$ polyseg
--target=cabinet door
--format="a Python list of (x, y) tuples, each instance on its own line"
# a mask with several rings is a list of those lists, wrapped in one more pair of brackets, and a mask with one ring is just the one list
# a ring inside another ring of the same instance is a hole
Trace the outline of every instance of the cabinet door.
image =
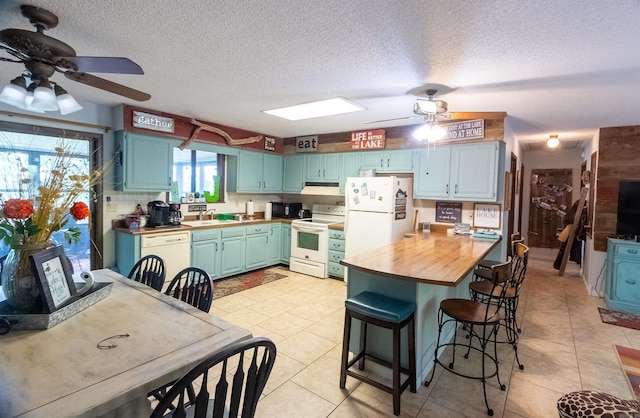
[(239, 273), (243, 271), (245, 254), (245, 245), (243, 236), (223, 238), (221, 241), (221, 259), (220, 263), (221, 267), (220, 272), (220, 277)]
[(391, 151), (386, 151), (385, 155), (385, 159), (383, 161), (383, 171), (395, 173), (406, 172), (413, 172), (413, 160), (414, 150), (393, 150)]
[(247, 235), (246, 238), (245, 266), (245, 270), (250, 270), (264, 267), (267, 265), (268, 255), (268, 234), (257, 234), (253, 235)]
[(455, 199), (468, 200), (484, 200), (495, 201), (497, 198), (497, 179), (498, 143), (480, 143), (478, 144), (467, 144), (454, 146), (452, 152), (451, 185), (452, 189), (450, 192), (451, 197)]
[(261, 192), (282, 192), (283, 180), (283, 158), (281, 155), (263, 154), (262, 178), (263, 180)]
[(116, 145), (120, 164), (116, 166), (114, 189), (124, 191), (170, 191), (172, 178), (173, 150), (176, 141), (119, 131), (116, 135)]
[(613, 294), (616, 300), (627, 303), (631, 303), (636, 305), (640, 305), (640, 259), (636, 259), (623, 257), (616, 257), (612, 264), (613, 271), (612, 273), (614, 284)]
[(304, 155), (288, 155), (284, 157), (283, 192), (288, 193), (300, 193), (300, 192), (304, 186), (304, 173), (305, 162)]
[(237, 192), (260, 192), (262, 188), (263, 156), (261, 153), (241, 150), (237, 158), (237, 173), (234, 174), (237, 176)]
[(436, 198), (449, 198), (449, 193), (450, 189), (449, 184), (450, 168), (451, 150), (451, 146), (441, 146), (434, 149), (424, 149), (417, 152), (417, 169), (414, 178), (414, 197), (431, 199)]
[(309, 181), (319, 181), (324, 179), (323, 174), (323, 162), (324, 160), (322, 155), (306, 155), (305, 158), (305, 168), (306, 174), (305, 178)]
[(282, 229), (281, 224), (271, 224), (270, 228), (268, 240), (268, 264), (270, 265), (279, 264), (282, 257)]
[(216, 279), (220, 274), (220, 247), (221, 245), (220, 240), (205, 240), (207, 241), (192, 242), (191, 249), (191, 265), (202, 269), (208, 273), (212, 279)]
[(282, 255), (281, 262), (288, 264), (290, 263), (291, 245), (291, 228), (290, 224), (282, 224)]
[(361, 165), (362, 169), (374, 169), (377, 171), (383, 170), (383, 163), (385, 159), (384, 151), (366, 151), (361, 153)]
[(338, 153), (324, 155), (323, 176), (323, 180), (328, 181), (333, 181), (338, 182), (340, 178), (341, 171), (342, 165), (342, 155)]
[(345, 189), (346, 179), (349, 177), (356, 177), (359, 175), (360, 165), (360, 158), (361, 156), (359, 152), (350, 152), (342, 154), (342, 172), (340, 180), (340, 193), (343, 194), (345, 193)]

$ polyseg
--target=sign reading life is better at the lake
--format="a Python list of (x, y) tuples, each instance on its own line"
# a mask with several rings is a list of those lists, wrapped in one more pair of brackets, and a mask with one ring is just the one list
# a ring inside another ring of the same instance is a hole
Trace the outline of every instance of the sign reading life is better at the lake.
[(446, 133), (444, 140), (456, 140), (471, 139), (484, 138), (484, 122), (483, 118), (478, 120), (470, 120), (439, 125), (445, 129)]
[(380, 129), (380, 130), (363, 131), (355, 132), (351, 132), (351, 150), (385, 149), (385, 138), (386, 140), (385, 130)]

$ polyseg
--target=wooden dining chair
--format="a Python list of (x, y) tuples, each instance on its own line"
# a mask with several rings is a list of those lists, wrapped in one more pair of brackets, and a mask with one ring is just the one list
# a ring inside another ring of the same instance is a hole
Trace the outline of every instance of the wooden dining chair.
[(166, 270), (164, 261), (159, 256), (153, 255), (148, 255), (138, 260), (129, 273), (128, 278), (149, 286), (158, 291), (161, 291), (166, 275)]
[(187, 267), (179, 272), (172, 280), (164, 294), (172, 296), (185, 302), (207, 313), (211, 306), (213, 298), (213, 285), (209, 275), (202, 269), (195, 267)]
[[(164, 417), (168, 412), (173, 417), (183, 417), (188, 416), (196, 418), (213, 417), (236, 417), (249, 418), (254, 417), (258, 402), (272, 370), (277, 353), (275, 344), (269, 338), (257, 337), (226, 348), (204, 360), (176, 382), (160, 401), (151, 414), (151, 418)], [(198, 388), (198, 393), (193, 397), (191, 393), (193, 387)]]

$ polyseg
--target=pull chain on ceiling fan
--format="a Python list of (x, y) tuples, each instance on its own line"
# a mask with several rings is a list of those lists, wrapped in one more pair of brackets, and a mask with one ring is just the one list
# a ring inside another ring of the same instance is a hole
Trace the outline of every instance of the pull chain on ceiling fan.
[(44, 34), (45, 30), (52, 29), (58, 25), (58, 17), (46, 9), (28, 5), (21, 5), (21, 12), (36, 28), (36, 32), (18, 29), (5, 29), (0, 32), (0, 47), (15, 58), (0, 57), (2, 61), (24, 64), (23, 73), (11, 81), (0, 94), (0, 101), (28, 111), (41, 113), (58, 110), (64, 115), (83, 108), (56, 82), (49, 80), (57, 72), (63, 73), (68, 79), (138, 101), (150, 100), (151, 95), (87, 73), (89, 72), (116, 73), (121, 74), (144, 74), (142, 68), (130, 59), (122, 57), (103, 57), (77, 56), (75, 50), (65, 43)]

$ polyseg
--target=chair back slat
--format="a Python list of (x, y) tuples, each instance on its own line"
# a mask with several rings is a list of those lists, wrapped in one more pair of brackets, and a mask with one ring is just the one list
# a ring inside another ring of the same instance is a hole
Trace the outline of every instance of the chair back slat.
[(209, 312), (213, 298), (213, 287), (212, 282), (209, 276), (204, 270), (194, 267), (187, 267), (181, 271), (173, 278), (166, 291), (167, 294), (173, 297), (191, 305), (205, 312)]
[(157, 290), (161, 291), (166, 275), (166, 271), (164, 261), (159, 256), (153, 255), (148, 255), (138, 260), (129, 273), (128, 278), (144, 284)]
[[(190, 408), (194, 408), (194, 418), (205, 418), (199, 411), (205, 411), (209, 405), (213, 405), (213, 411), (209, 410), (207, 416), (237, 418), (242, 406), (241, 417), (246, 418), (254, 417), (258, 401), (263, 391), (274, 365), (277, 351), (274, 343), (267, 338), (259, 337), (241, 342), (218, 352), (200, 363), (176, 382), (158, 404), (152, 413), (151, 418), (160, 418), (171, 412), (173, 417), (184, 417)], [(208, 370), (220, 366), (222, 370), (215, 388), (215, 393), (213, 403), (209, 398), (207, 383), (208, 379), (207, 374)], [(194, 405), (185, 400), (186, 387), (190, 387), (194, 384), (200, 385), (200, 391), (193, 401)], [(238, 366), (229, 371), (233, 374), (230, 389), (227, 374), (227, 361), (232, 358), (238, 360)], [(249, 357), (253, 358), (249, 364)], [(243, 361), (246, 355), (247, 362)]]

